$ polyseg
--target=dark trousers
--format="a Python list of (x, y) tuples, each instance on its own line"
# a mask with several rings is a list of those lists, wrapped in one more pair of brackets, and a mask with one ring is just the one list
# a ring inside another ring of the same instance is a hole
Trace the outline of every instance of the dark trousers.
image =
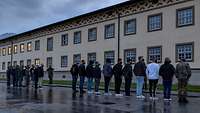
[(53, 84), (53, 77), (49, 77), (49, 84)]
[(164, 95), (165, 100), (166, 99), (170, 99), (171, 98), (171, 94), (172, 82), (171, 80), (163, 80), (164, 92), (163, 91)]
[(35, 82), (34, 80), (35, 84), (34, 82), (35, 88), (36, 90), (38, 87), (38, 79), (40, 78), (35, 78)]
[(149, 89), (150, 95), (151, 97), (155, 97), (156, 95), (156, 91), (158, 80), (157, 79), (155, 80), (149, 80)]
[(79, 75), (72, 75), (72, 88), (73, 92), (76, 92), (76, 87), (78, 76)]
[(16, 87), (17, 85), (17, 80), (15, 75), (13, 75), (13, 86)]
[(99, 92), (100, 79), (101, 78), (95, 78), (95, 92)]
[(115, 77), (115, 92), (116, 94), (120, 94), (120, 90), (122, 81), (122, 78), (119, 78)]
[(130, 91), (132, 79), (129, 78), (125, 78), (125, 94), (126, 96), (130, 96)]
[(109, 92), (109, 88), (111, 77), (108, 77), (104, 76), (104, 81), (105, 83), (104, 88), (105, 86), (104, 90), (106, 94), (107, 93)]
[(7, 75), (7, 86), (10, 87), (10, 83), (11, 77), (10, 75)]
[(85, 79), (85, 76), (80, 76), (80, 81), (79, 86), (80, 90), (80, 94), (83, 94), (84, 92), (83, 88)]
[(186, 79), (179, 79), (178, 82), (178, 95), (179, 99), (186, 99), (187, 95), (187, 84), (188, 80)]

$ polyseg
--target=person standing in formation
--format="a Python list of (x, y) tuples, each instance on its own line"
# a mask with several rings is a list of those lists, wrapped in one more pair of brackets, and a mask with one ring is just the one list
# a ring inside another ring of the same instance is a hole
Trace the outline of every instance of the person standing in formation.
[(11, 83), (11, 79), (12, 71), (11, 66), (8, 66), (6, 73), (7, 77), (7, 87), (10, 87)]
[(149, 63), (146, 70), (146, 74), (149, 81), (149, 85), (150, 99), (155, 100), (159, 99), (156, 97), (156, 93), (157, 85), (159, 77), (159, 69), (160, 67), (158, 63), (157, 65), (157, 60), (155, 59), (153, 59), (150, 64)]
[(101, 77), (101, 71), (100, 64), (97, 62), (95, 62), (94, 74), (95, 82), (95, 93), (96, 95), (100, 95), (99, 88)]
[(78, 63), (74, 63), (76, 64), (73, 64), (70, 70), (72, 77), (72, 86), (73, 94), (77, 93), (76, 92), (76, 86), (78, 77), (78, 73), (79, 69), (78, 68)]
[(145, 65), (143, 56), (142, 56), (138, 57), (138, 59), (139, 60), (135, 65), (133, 71), (136, 77), (136, 97), (139, 98), (143, 99), (146, 97), (142, 95), (143, 91), (144, 79), (146, 75), (146, 71), (145, 73), (146, 69), (146, 65)]
[(38, 68), (38, 72), (39, 70), (38, 75), (39, 79), (38, 80), (38, 84), (39, 88), (42, 88), (43, 82), (42, 84), (43, 80), (44, 74), (43, 64), (41, 64)]
[(93, 93), (92, 88), (93, 90), (93, 81), (94, 73), (94, 69), (93, 64), (94, 66), (94, 61), (89, 61), (89, 63), (86, 68), (87, 77), (88, 81), (87, 82), (87, 86), (88, 94), (92, 94)]
[(188, 63), (187, 64), (185, 59), (181, 59), (176, 66), (176, 70), (175, 73), (176, 77), (178, 80), (178, 92), (179, 102), (182, 103), (188, 103), (188, 101), (186, 97), (187, 97), (187, 85), (189, 80), (191, 76), (191, 69)]
[(79, 68), (80, 84), (79, 83), (80, 92), (80, 96), (82, 96), (84, 92), (83, 88), (85, 79), (85, 76), (87, 76), (85, 65), (85, 61), (83, 60), (82, 60), (80, 65)]
[(112, 77), (113, 73), (113, 71), (111, 65), (111, 60), (110, 59), (106, 59), (106, 64), (104, 64), (103, 69), (104, 81), (105, 85), (104, 83), (105, 89), (104, 87), (105, 93), (104, 95), (111, 95), (111, 93), (109, 91), (110, 81)]
[(166, 101), (170, 101), (172, 100), (171, 97), (171, 91), (173, 79), (173, 77), (175, 73), (175, 69), (173, 65), (171, 64), (171, 60), (167, 57), (166, 59), (165, 57), (165, 61), (164, 64), (160, 67), (159, 74), (162, 78), (163, 80), (164, 91), (163, 92), (164, 96), (164, 100)]
[(122, 94), (120, 94), (120, 90), (122, 82), (122, 70), (123, 66), (122, 63), (122, 59), (120, 58), (119, 57), (118, 62), (113, 68), (113, 72), (115, 80), (115, 92), (116, 96), (122, 96)]
[(50, 65), (47, 70), (48, 74), (49, 82), (49, 84), (53, 84), (53, 74), (54, 70), (51, 65)]
[(133, 75), (132, 68), (132, 60), (128, 59), (127, 62), (127, 63), (123, 69), (123, 75), (125, 79), (125, 94), (126, 96), (130, 96), (130, 91), (132, 80)]

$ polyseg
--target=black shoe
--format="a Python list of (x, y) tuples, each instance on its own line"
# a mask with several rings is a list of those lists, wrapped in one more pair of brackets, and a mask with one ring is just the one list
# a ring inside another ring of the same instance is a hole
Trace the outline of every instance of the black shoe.
[(184, 103), (188, 103), (188, 101), (185, 97), (183, 100)]
[(179, 98), (178, 102), (181, 103), (183, 102), (183, 98)]

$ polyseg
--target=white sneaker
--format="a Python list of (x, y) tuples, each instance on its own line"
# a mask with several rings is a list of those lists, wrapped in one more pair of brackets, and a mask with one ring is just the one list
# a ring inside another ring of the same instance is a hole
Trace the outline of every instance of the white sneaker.
[(172, 101), (171, 97), (170, 99), (169, 97), (168, 101)]
[(153, 100), (158, 100), (158, 98), (157, 97), (153, 97)]
[(140, 97), (141, 99), (145, 99), (145, 96), (141, 95)]
[(168, 101), (169, 99), (164, 98), (164, 101)]
[(136, 96), (137, 99), (140, 99), (142, 97), (140, 96)]
[(108, 96), (109, 94), (108, 93), (104, 93), (104, 96)]
[(153, 97), (149, 97), (150, 100), (153, 100)]
[(123, 94), (115, 94), (115, 96), (119, 97), (123, 96)]

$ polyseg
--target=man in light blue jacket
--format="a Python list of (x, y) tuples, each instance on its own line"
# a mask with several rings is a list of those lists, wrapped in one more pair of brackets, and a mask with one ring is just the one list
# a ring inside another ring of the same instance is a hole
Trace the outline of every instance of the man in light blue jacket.
[(157, 65), (157, 60), (155, 59), (153, 60), (152, 60), (150, 64), (149, 63), (146, 70), (146, 74), (149, 81), (149, 85), (150, 99), (156, 100), (159, 98), (156, 98), (156, 91), (157, 85), (159, 78), (159, 69), (160, 67), (158, 63)]

